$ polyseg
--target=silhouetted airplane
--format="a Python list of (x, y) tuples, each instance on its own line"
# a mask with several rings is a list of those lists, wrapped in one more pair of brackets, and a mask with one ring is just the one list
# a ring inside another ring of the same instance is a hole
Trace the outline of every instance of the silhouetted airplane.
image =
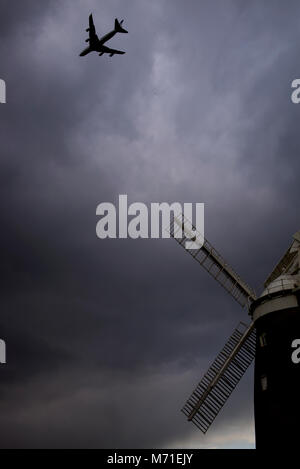
[(99, 52), (99, 56), (101, 56), (105, 53), (108, 53), (111, 57), (115, 54), (125, 54), (125, 52), (109, 48), (103, 45), (104, 43), (111, 39), (116, 33), (129, 33), (122, 27), (123, 21), (119, 22), (117, 18), (115, 21), (115, 29), (104, 36), (100, 39), (97, 36), (92, 14), (91, 14), (89, 18), (89, 28), (85, 31), (89, 32), (89, 38), (85, 41), (89, 43), (89, 47), (82, 51), (80, 55), (81, 57), (86, 55), (93, 51)]

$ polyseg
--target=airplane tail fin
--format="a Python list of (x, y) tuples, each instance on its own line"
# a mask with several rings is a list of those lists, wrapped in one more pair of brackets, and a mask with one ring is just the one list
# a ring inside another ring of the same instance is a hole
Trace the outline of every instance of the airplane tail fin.
[(119, 33), (128, 33), (128, 31), (123, 28), (122, 25), (124, 20), (123, 19), (120, 23), (116, 17), (115, 22), (115, 31)]

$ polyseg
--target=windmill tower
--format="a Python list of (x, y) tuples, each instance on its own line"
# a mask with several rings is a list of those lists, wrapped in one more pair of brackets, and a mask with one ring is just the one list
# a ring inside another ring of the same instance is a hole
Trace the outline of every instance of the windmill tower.
[(205, 434), (255, 357), (255, 370), (254, 395), (256, 448), (267, 448), (278, 444), (280, 448), (289, 446), (298, 440), (300, 420), (300, 365), (292, 361), (293, 345), (295, 339), (300, 339), (300, 231), (295, 234), (292, 244), (265, 282), (263, 294), (258, 299), (252, 287), (245, 283), (210, 243), (206, 240), (184, 216), (175, 216), (170, 225), (170, 234), (184, 249), (188, 239), (199, 245), (199, 249), (186, 250), (243, 308), (247, 307), (251, 320), (249, 325), (242, 322), (238, 325), (183, 407), (182, 412)]

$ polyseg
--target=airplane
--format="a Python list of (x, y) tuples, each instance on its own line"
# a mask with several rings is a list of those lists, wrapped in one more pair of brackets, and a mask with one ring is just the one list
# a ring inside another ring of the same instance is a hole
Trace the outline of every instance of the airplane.
[(89, 37), (85, 42), (89, 42), (89, 46), (81, 52), (80, 56), (82, 57), (88, 54), (93, 51), (99, 52), (99, 56), (101, 56), (105, 53), (108, 53), (110, 57), (116, 54), (125, 54), (125, 52), (110, 48), (105, 46), (104, 43), (111, 39), (116, 33), (129, 33), (122, 26), (124, 20), (119, 22), (118, 19), (115, 19), (115, 26), (113, 30), (105, 35), (100, 39), (97, 37), (96, 30), (93, 19), (92, 13), (89, 17), (89, 28), (85, 30), (89, 33)]

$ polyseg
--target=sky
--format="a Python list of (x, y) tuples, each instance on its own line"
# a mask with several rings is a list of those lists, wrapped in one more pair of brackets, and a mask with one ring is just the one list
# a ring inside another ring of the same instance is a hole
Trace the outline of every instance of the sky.
[[(205, 204), (205, 235), (247, 282), (260, 294), (266, 277), (291, 243), (292, 235), (299, 230), (299, 107), (291, 102), (291, 82), (299, 76), (300, 6), (297, 0), (290, 0), (288, 7), (280, 0), (207, 0), (183, 2), (176, 0), (44, 0), (7, 1), (0, 0), (0, 76), (7, 84), (7, 104), (0, 104), (1, 301), (0, 336), (7, 344), (7, 364), (0, 367), (0, 447), (10, 448), (254, 448), (253, 367), (250, 368), (205, 437), (179, 411), (239, 321), (249, 321), (248, 314), (171, 239), (98, 239), (96, 235), (96, 207), (103, 202), (117, 203), (119, 194), (128, 194), (128, 202), (188, 202)], [(92, 11), (99, 37), (112, 29), (115, 17), (122, 19), (129, 34), (115, 36), (108, 45), (127, 52), (121, 56), (78, 55), (85, 46), (88, 17)]]

